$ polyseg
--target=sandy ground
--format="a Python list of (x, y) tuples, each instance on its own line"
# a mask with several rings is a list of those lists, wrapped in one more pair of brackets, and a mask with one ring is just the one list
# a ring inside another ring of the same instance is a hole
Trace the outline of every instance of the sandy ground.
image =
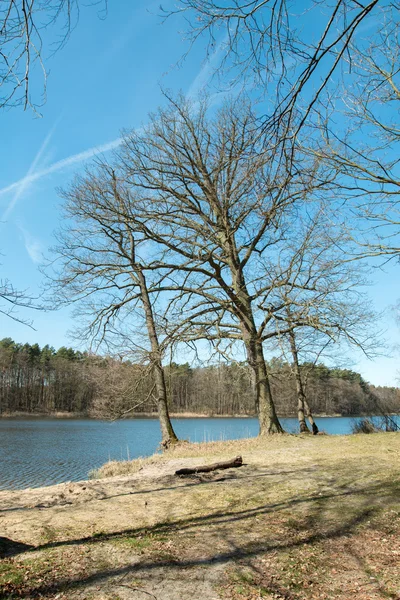
[[(216, 564), (185, 566), (183, 577), (181, 570), (167, 569), (165, 565), (151, 565), (150, 574), (147, 565), (141, 568), (141, 552), (140, 533), (152, 530), (156, 526), (188, 515), (186, 489), (201, 483), (224, 480), (232, 476), (232, 470), (188, 478), (179, 478), (174, 475), (175, 471), (183, 467), (199, 465), (205, 462), (198, 458), (165, 460), (145, 466), (137, 473), (127, 476), (118, 476), (100, 480), (65, 483), (53, 486), (0, 493), (0, 525), (3, 538), (3, 558), (18, 555), (20, 561), (27, 555), (31, 560), (35, 547), (40, 550), (62, 547), (64, 543), (55, 540), (72, 541), (72, 545), (83, 546), (92, 539), (105, 539), (98, 546), (108, 546), (107, 534), (122, 532), (122, 538), (138, 532), (139, 559), (122, 546), (105, 549), (115, 571), (122, 570), (115, 577), (111, 573), (104, 594), (97, 581), (87, 581), (84, 586), (85, 590), (73, 590), (61, 595), (44, 592), (44, 597), (75, 598), (136, 598), (151, 597), (164, 599), (195, 598), (216, 599), (220, 597), (214, 590), (224, 566)], [(124, 571), (127, 553), (130, 567), (134, 569), (136, 581), (141, 580), (140, 586), (131, 585), (131, 579)]]
[[(157, 600), (281, 598), (285, 600), (323, 598), (371, 600), (389, 598), (400, 599), (400, 496), (399, 479), (400, 434), (379, 435), (305, 439), (301, 436), (281, 436), (276, 440), (193, 445), (187, 450), (172, 452), (154, 462), (144, 463), (139, 471), (128, 475), (34, 489), (0, 492), (0, 598), (68, 598), (116, 600), (153, 598)], [(182, 478), (175, 475), (177, 469), (231, 458), (242, 453), (245, 465), (240, 468)]]

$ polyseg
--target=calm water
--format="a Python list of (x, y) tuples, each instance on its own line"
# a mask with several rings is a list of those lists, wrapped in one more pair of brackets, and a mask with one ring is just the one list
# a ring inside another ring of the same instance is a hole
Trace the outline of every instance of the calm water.
[[(92, 420), (43, 420), (33, 419), (31, 420), (0, 420), (0, 489), (19, 489), (27, 487), (37, 487), (67, 481), (77, 481), (86, 479), (90, 470), (100, 466), (109, 460), (123, 460), (152, 454), (156, 451), (160, 441), (159, 423), (157, 419), (142, 419), (121, 421), (112, 423)], [(173, 420), (175, 430), (180, 438), (195, 441), (203, 441), (231, 439), (256, 436), (258, 432), (258, 421), (254, 418), (186, 418)], [(341, 417), (315, 418), (319, 428), (331, 434), (350, 434), (353, 419)], [(280, 419), (286, 431), (295, 432), (298, 422), (294, 419)]]

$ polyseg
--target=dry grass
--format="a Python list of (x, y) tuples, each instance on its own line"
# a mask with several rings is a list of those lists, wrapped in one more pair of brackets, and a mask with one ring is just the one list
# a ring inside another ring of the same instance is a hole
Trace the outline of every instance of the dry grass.
[(131, 461), (109, 461), (98, 469), (95, 469), (89, 472), (89, 479), (100, 479), (118, 476), (123, 476), (137, 473), (146, 466), (160, 462), (161, 456), (157, 454), (149, 457), (140, 457)]
[(142, 457), (129, 461), (111, 461), (91, 473), (91, 478), (96, 479), (134, 474), (150, 466), (159, 466), (162, 473), (165, 464), (178, 459), (197, 459), (198, 463), (227, 460), (241, 454), (246, 459), (251, 456), (252, 464), (264, 464), (274, 462), (295, 464), (318, 460), (317, 462), (342, 460), (345, 454), (349, 452), (349, 458), (361, 457), (364, 462), (369, 455), (374, 462), (377, 455), (382, 456), (400, 455), (400, 450), (392, 447), (399, 439), (398, 433), (386, 433), (376, 434), (370, 439), (363, 434), (354, 434), (350, 436), (312, 436), (307, 434), (297, 435), (281, 435), (223, 441), (191, 443), (182, 441), (172, 447), (166, 452), (153, 455), (149, 457)]
[[(59, 489), (47, 506), (34, 504), (33, 491), (25, 497), (15, 495), (0, 513), (4, 536), (33, 546), (11, 550), (0, 571), (0, 598), (40, 598), (109, 600), (147, 597), (166, 600), (192, 599), (257, 600), (262, 598), (288, 600), (380, 600), (400, 598), (400, 433), (346, 436), (275, 436), (271, 438), (195, 444), (182, 444), (161, 455), (102, 468), (102, 479)], [(191, 478), (178, 478), (173, 475), (177, 463), (197, 464), (231, 458), (241, 453), (246, 464), (242, 468)]]

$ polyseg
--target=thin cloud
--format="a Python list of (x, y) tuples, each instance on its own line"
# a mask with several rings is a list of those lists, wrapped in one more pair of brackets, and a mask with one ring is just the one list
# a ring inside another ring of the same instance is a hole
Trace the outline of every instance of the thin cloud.
[(27, 252), (31, 259), (35, 264), (40, 264), (43, 259), (43, 245), (40, 240), (31, 235), (21, 224), (18, 224), (18, 227), (22, 234), (24, 240), (24, 244)]

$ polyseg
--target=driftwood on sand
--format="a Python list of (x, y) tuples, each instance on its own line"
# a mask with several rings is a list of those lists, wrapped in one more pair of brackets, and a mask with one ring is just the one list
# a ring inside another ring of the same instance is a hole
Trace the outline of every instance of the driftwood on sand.
[(199, 473), (205, 473), (217, 470), (239, 467), (243, 466), (243, 461), (241, 456), (237, 456), (237, 457), (229, 461), (200, 466), (192, 468), (183, 468), (176, 471), (174, 475), (187, 475)]

